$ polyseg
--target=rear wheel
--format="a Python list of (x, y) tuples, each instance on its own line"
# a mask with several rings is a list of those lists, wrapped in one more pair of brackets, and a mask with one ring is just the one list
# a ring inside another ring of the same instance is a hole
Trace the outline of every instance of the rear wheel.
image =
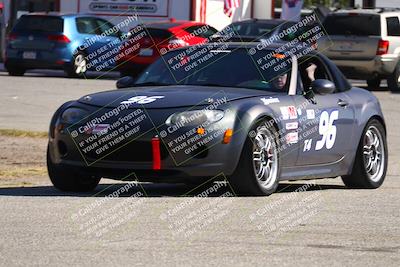
[(381, 79), (377, 78), (375, 78), (373, 79), (367, 80), (367, 82), (368, 88), (373, 89), (378, 89), (380, 87)]
[(268, 121), (263, 121), (251, 132), (254, 137), (249, 137), (246, 141), (237, 167), (234, 174), (230, 178), (230, 182), (236, 194), (265, 196), (274, 193), (278, 186), (280, 174), (279, 148), (278, 135), (276, 129), (273, 127), (269, 127), (264, 123)]
[(66, 71), (68, 77), (83, 77), (86, 73), (88, 69), (88, 61), (84, 53), (82, 52), (78, 52), (73, 58), (72, 64), (70, 65)]
[(25, 74), (26, 70), (22, 68), (16, 67), (9, 67), (7, 66), (6, 68), (10, 76), (23, 76)]
[(398, 64), (395, 69), (394, 71), (387, 79), (388, 86), (390, 91), (400, 93), (400, 64)]
[(49, 154), (49, 148), (47, 154), (47, 163), (48, 173), (53, 186), (62, 191), (81, 192), (86, 192), (94, 190), (99, 183), (101, 178), (96, 176), (83, 174), (76, 169), (68, 167), (53, 163)]
[(381, 186), (385, 178), (387, 169), (388, 159), (386, 136), (383, 125), (377, 119), (372, 119), (367, 125), (361, 138), (357, 152), (353, 169), (351, 174), (346, 176), (342, 176), (342, 179), (346, 186), (352, 188), (359, 188), (374, 189)]

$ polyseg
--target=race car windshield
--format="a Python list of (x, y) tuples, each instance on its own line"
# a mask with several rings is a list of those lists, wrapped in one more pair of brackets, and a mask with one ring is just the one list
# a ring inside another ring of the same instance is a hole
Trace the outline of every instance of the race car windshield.
[(250, 56), (247, 49), (239, 48), (227, 50), (207, 50), (205, 46), (194, 49), (192, 48), (178, 50), (168, 53), (151, 65), (136, 81), (136, 86), (156, 84), (165, 85), (188, 85), (222, 87), (233, 87), (255, 89), (276, 92), (287, 92), (289, 85), (290, 77), (291, 61), (283, 56), (279, 59), (273, 56), (266, 60), (266, 55), (272, 51), (259, 51), (254, 55)]

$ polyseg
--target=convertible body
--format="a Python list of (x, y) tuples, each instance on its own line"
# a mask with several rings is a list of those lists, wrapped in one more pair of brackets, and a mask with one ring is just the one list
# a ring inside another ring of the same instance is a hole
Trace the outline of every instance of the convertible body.
[[(312, 53), (303, 58), (291, 57), (285, 70), (270, 76), (255, 84), (244, 63), (239, 61), (240, 57), (233, 60), (231, 74), (227, 71), (230, 58), (235, 54), (248, 55), (247, 50), (255, 47), (249, 44), (244, 47), (232, 44), (221, 52), (208, 51), (220, 56), (203, 68), (196, 66), (197, 70), (175, 73), (173, 67), (169, 69), (162, 64), (172, 63), (173, 54), (169, 59), (161, 59), (148, 69), (133, 87), (87, 95), (78, 100), (65, 103), (55, 112), (50, 125), (48, 156), (50, 177), (68, 169), (72, 173), (87, 177), (122, 179), (133, 172), (140, 181), (165, 182), (200, 182), (220, 174), (233, 178), (235, 186), (240, 192), (240, 184), (248, 179), (242, 176), (254, 176), (268, 185), (266, 189), (260, 184), (261, 194), (271, 194), (269, 176), (275, 176), (274, 185), (280, 180), (288, 180), (351, 176), (358, 157), (365, 161), (376, 161), (374, 167), (384, 179), (387, 161), (384, 118), (377, 98), (366, 90), (352, 87), (337, 68), (325, 56)], [(379, 162), (376, 158), (362, 158), (366, 153), (366, 148), (359, 154), (360, 142), (364, 148), (375, 140), (365, 142), (366, 129), (371, 120), (380, 124), (382, 150), (375, 153), (382, 155)], [(315, 65), (319, 70), (313, 73), (315, 81), (310, 84), (304, 70), (307, 66), (301, 60)], [(285, 87), (280, 89), (273, 88), (275, 76), (284, 76), (286, 80)], [(247, 75), (248, 79), (237, 83), (217, 84), (217, 80), (238, 79)], [(58, 186), (53, 176), (52, 182), (59, 188), (67, 190), (71, 187)], [(260, 195), (260, 191), (249, 189), (247, 193)], [(187, 81), (198, 74), (197, 83)], [(246, 173), (239, 173), (243, 169), (253, 169)], [(266, 49), (259, 52), (264, 54), (270, 51)], [(189, 66), (186, 60), (182, 65)], [(214, 75), (205, 77), (208, 72)], [(155, 81), (152, 75), (158, 76)], [(204, 49), (205, 45), (196, 49)]]

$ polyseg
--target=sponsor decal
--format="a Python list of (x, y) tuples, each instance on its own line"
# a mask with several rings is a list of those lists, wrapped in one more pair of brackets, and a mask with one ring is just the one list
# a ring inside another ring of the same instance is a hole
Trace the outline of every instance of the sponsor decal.
[(300, 117), (302, 115), (302, 111), (301, 108), (299, 108), (298, 107), (297, 112)]
[(97, 124), (92, 127), (88, 127), (86, 131), (84, 132), (87, 134), (103, 134), (107, 133), (110, 126), (110, 124)]
[(312, 120), (315, 119), (315, 111), (312, 109), (308, 109), (306, 110), (307, 118), (308, 119)]
[(293, 144), (298, 143), (298, 132), (291, 132), (287, 134), (286, 135), (286, 143), (289, 144)]
[(292, 119), (297, 119), (297, 111), (295, 107), (293, 106), (289, 106), (288, 108), (289, 118)]
[(286, 130), (293, 130), (298, 129), (298, 122), (289, 122), (291, 123), (286, 123)]
[(288, 106), (286, 107), (282, 107), (280, 108), (283, 120), (293, 119), (297, 119), (297, 111), (295, 107), (293, 106)]
[(283, 121), (284, 120), (288, 120), (289, 119), (289, 115), (287, 107), (280, 107), (281, 112), (282, 116)]
[(260, 100), (262, 101), (264, 105), (268, 105), (274, 103), (278, 103), (281, 101), (277, 98), (261, 98)]

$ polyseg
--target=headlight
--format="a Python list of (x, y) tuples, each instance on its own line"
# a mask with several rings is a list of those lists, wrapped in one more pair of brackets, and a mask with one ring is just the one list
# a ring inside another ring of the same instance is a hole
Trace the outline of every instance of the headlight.
[(205, 124), (210, 124), (218, 121), (222, 119), (224, 115), (224, 111), (218, 110), (195, 110), (193, 111), (187, 111), (173, 114), (167, 119), (166, 124), (169, 125), (179, 125), (183, 126), (192, 125), (199, 126)]
[(68, 108), (62, 113), (61, 118), (62, 122), (66, 123), (71, 124), (78, 122), (87, 116), (88, 114), (85, 110), (78, 108), (70, 107), (72, 108)]

